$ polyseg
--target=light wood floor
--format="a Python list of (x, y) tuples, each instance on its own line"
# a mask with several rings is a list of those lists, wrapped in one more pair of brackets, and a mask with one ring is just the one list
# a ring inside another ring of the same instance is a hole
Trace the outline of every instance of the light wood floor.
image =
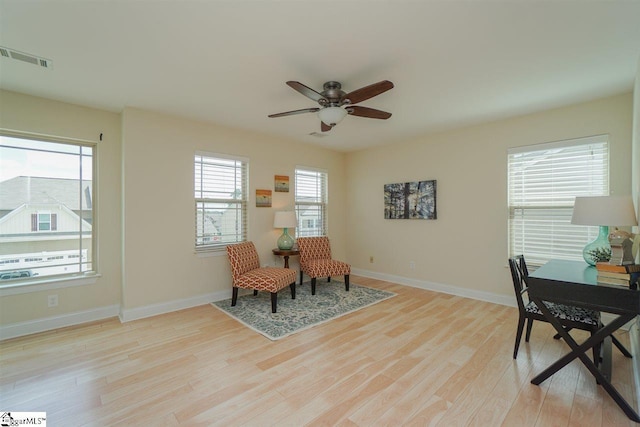
[[(301, 426), (306, 425), (341, 426), (585, 426), (634, 426), (577, 360), (539, 386), (530, 384), (530, 378), (568, 351), (565, 342), (554, 340), (551, 326), (536, 322), (530, 344), (523, 342), (517, 361), (512, 356), (517, 317), (516, 309), (354, 276), (351, 282), (396, 292), (399, 296), (273, 343), (208, 305), (123, 324), (115, 319), (0, 342), (0, 411), (46, 411), (50, 426), (88, 425), (103, 426), (128, 425), (154, 426), (197, 425)], [(614, 349), (614, 385), (635, 408), (631, 362)], [(618, 339), (628, 345), (627, 333), (617, 332)]]

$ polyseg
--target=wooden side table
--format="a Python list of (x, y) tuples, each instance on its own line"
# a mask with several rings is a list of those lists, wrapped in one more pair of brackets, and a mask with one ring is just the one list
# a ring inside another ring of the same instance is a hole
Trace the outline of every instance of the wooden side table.
[(295, 256), (299, 255), (299, 251), (296, 249), (287, 250), (283, 250), (276, 248), (271, 251), (276, 255), (281, 256), (283, 256), (284, 260), (284, 267), (289, 269), (289, 265), (288, 261), (290, 256)]

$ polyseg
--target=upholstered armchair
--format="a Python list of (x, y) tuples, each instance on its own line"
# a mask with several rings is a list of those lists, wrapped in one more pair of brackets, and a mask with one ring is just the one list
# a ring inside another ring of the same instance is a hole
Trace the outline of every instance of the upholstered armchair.
[(295, 285), (296, 275), (295, 270), (285, 268), (271, 267), (260, 268), (260, 263), (257, 251), (253, 243), (249, 241), (226, 246), (227, 252), (232, 272), (233, 289), (231, 306), (235, 306), (237, 302), (238, 292), (239, 288), (254, 290), (254, 296), (261, 290), (270, 292), (271, 298), (272, 313), (277, 313), (277, 292), (284, 287), (289, 286), (291, 290), (291, 297), (295, 300)]
[(324, 236), (320, 237), (297, 237), (297, 243), (300, 254), (300, 284), (303, 279), (303, 274), (307, 274), (311, 279), (311, 285), (312, 295), (315, 295), (317, 277), (327, 277), (330, 282), (331, 276), (337, 276), (344, 275), (345, 286), (345, 290), (349, 292), (349, 285), (350, 265), (348, 264), (331, 258), (331, 250), (328, 237)]

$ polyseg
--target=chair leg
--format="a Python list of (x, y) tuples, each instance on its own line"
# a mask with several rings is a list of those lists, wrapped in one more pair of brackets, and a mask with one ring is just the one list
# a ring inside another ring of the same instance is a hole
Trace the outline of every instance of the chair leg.
[(311, 279), (311, 294), (314, 295), (315, 295), (316, 289), (316, 278), (314, 277), (312, 278)]
[(292, 299), (295, 299), (296, 295), (296, 285), (295, 280), (291, 285), (290, 283), (290, 287)]
[(238, 294), (238, 289), (237, 287), (233, 287), (232, 292), (232, 299), (231, 306), (236, 306)]
[(518, 321), (518, 325), (517, 330), (515, 343), (513, 355), (513, 358), (516, 359), (517, 357), (518, 352), (521, 338), (524, 326), (525, 320), (524, 316), (520, 316)]
[(271, 292), (271, 299), (272, 313), (276, 313), (277, 311), (277, 292)]
[(327, 282), (330, 282), (331, 281), (331, 277), (330, 276), (327, 278)]
[(254, 296), (257, 296), (258, 294), (258, 290), (254, 290), (253, 293)]
[(611, 335), (612, 342), (619, 350), (624, 356), (628, 358), (632, 358), (633, 357), (631, 354), (623, 345), (614, 335)]
[(527, 327), (525, 339), (526, 342), (529, 342), (532, 329), (533, 321), (533, 319), (529, 318), (527, 320)]
[(349, 291), (349, 276), (348, 274), (344, 276), (345, 280), (345, 290), (348, 291)]
[[(597, 368), (600, 364), (600, 351), (602, 344), (603, 343), (600, 343), (592, 347), (593, 358), (594, 364), (595, 364)], [(598, 330), (591, 330), (590, 333), (592, 337), (597, 331)]]
[(300, 273), (300, 285), (304, 284), (303, 283), (303, 272), (301, 268)]

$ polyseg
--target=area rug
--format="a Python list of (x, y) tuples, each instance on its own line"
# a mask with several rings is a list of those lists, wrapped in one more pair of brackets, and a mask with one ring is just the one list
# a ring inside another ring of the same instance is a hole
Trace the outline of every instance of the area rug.
[(317, 279), (316, 288), (316, 295), (311, 295), (310, 282), (306, 282), (302, 285), (296, 285), (296, 299), (292, 301), (289, 287), (282, 289), (278, 294), (277, 313), (271, 313), (270, 293), (260, 291), (256, 297), (251, 293), (239, 296), (236, 306), (232, 308), (230, 299), (213, 302), (212, 305), (259, 333), (272, 340), (278, 340), (295, 333), (312, 327), (390, 298), (397, 294), (391, 292), (371, 288), (351, 283), (349, 292), (345, 291), (344, 283), (333, 279), (329, 282), (325, 279)]

